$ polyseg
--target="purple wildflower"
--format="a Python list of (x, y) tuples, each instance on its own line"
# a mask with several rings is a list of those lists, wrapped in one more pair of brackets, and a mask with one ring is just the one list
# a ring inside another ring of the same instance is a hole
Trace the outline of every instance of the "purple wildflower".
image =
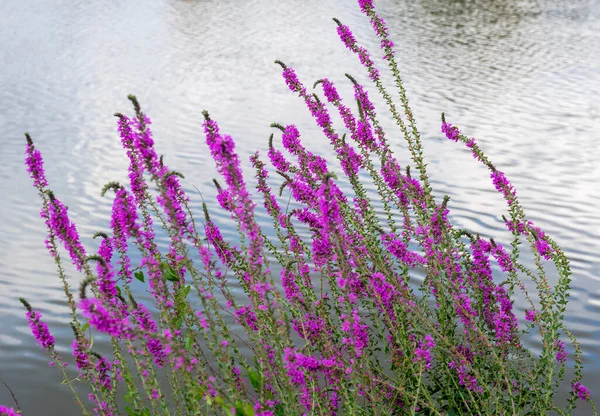
[(250, 159), (254, 168), (257, 169), (257, 175), (258, 183), (256, 189), (262, 193), (264, 198), (264, 206), (268, 213), (273, 217), (278, 217), (281, 227), (286, 228), (284, 216), (281, 214), (281, 210), (276, 199), (267, 183), (268, 176), (268, 172), (263, 162), (259, 158), (258, 150)]
[(572, 386), (572, 391), (582, 400), (588, 401), (590, 398), (590, 391), (582, 384), (578, 382), (574, 382)]
[(335, 261), (337, 258), (331, 241), (328, 235), (322, 235), (316, 237), (312, 239), (313, 247), (313, 259), (316, 266), (322, 266), (329, 261)]
[(299, 288), (296, 282), (294, 271), (283, 268), (281, 272), (281, 278), (282, 286), (284, 290), (286, 297), (289, 301), (296, 301), (303, 302), (303, 298)]
[[(105, 261), (97, 263), (98, 281), (98, 289), (103, 298), (107, 303), (108, 306), (113, 306), (118, 294), (115, 281), (113, 268), (111, 264), (112, 250), (111, 240), (108, 237), (101, 242), (98, 253)], [(123, 312), (127, 312), (124, 309)]]
[(231, 267), (235, 264), (235, 260), (232, 251), (228, 248), (227, 244), (221, 234), (219, 227), (211, 221), (207, 221), (205, 224), (205, 232), (208, 242), (214, 246), (217, 255), (222, 262), (227, 266)]
[(97, 379), (96, 380), (98, 384), (106, 390), (111, 391), (112, 387), (110, 371), (112, 370), (112, 366), (111, 362), (107, 360), (103, 357), (99, 357), (98, 361), (96, 362), (95, 369)]
[(37, 342), (42, 347), (47, 350), (53, 348), (55, 344), (55, 339), (50, 333), (47, 324), (41, 320), (42, 314), (39, 312), (34, 311), (27, 301), (21, 297), (20, 300), (27, 309), (26, 316), (29, 325), (33, 335)]
[(208, 147), (216, 164), (217, 170), (223, 177), (228, 187), (227, 189), (231, 196), (233, 207), (232, 215), (240, 226), (240, 231), (247, 235), (250, 243), (247, 248), (252, 278), (259, 279), (263, 276), (262, 267), (262, 253), (263, 239), (254, 217), (254, 210), (255, 206), (246, 187), (244, 180), (238, 155), (235, 151), (235, 145), (231, 136), (220, 134), (218, 124), (209, 118), (208, 113), (205, 112), (204, 130)]
[(472, 274), (474, 281), (483, 297), (483, 312), (485, 320), (494, 331), (496, 339), (503, 344), (507, 344), (515, 341), (516, 333), (518, 327), (518, 323), (517, 319), (512, 311), (512, 304), (504, 288), (500, 286), (496, 286), (493, 281), (489, 258), (489, 254), (495, 250), (501, 264), (505, 267), (510, 267), (504, 262), (503, 251), (499, 249), (497, 244), (493, 245), (482, 239), (478, 239), (471, 244), (471, 248), (473, 253), (473, 265)]
[(363, 355), (364, 351), (368, 346), (369, 342), (368, 329), (368, 325), (364, 324), (361, 324), (361, 319), (358, 313), (358, 309), (354, 307), (352, 314), (352, 327), (351, 331), (352, 335), (352, 342), (354, 346), (355, 350), (355, 356), (360, 357)]
[(325, 231), (331, 231), (337, 229), (341, 221), (339, 203), (332, 189), (333, 185), (332, 179), (328, 178), (321, 185), (317, 194), (319, 201), (319, 205), (321, 213), (321, 225)]
[(0, 405), (0, 416), (20, 416), (21, 414), (17, 412), (14, 408), (10, 408), (2, 405)]
[(141, 330), (145, 332), (144, 336), (146, 340), (147, 349), (154, 356), (154, 362), (158, 367), (162, 367), (166, 361), (166, 354), (164, 346), (159, 339), (150, 335), (157, 333), (158, 330), (156, 322), (152, 318), (148, 309), (141, 303), (137, 303), (136, 307), (133, 313), (133, 317), (139, 328)]
[(217, 192), (217, 198), (216, 196), (217, 201), (221, 207), (227, 211), (232, 211), (232, 199), (230, 193), (226, 190), (218, 187)]
[(165, 169), (161, 166), (159, 158), (154, 149), (154, 141), (151, 130), (149, 127), (152, 123), (150, 119), (144, 114), (140, 112), (137, 117), (133, 120), (133, 125), (137, 131), (135, 134), (134, 143), (135, 148), (139, 157), (139, 161), (145, 165), (145, 169), (155, 178), (160, 178)]
[(367, 13), (371, 10), (373, 9), (373, 0), (358, 0), (358, 3), (363, 13)]
[(294, 329), (302, 338), (306, 339), (312, 343), (316, 343), (323, 337), (326, 323), (321, 317), (316, 316), (312, 314), (306, 314), (302, 319), (294, 320), (293, 319), (292, 324)]
[(539, 254), (547, 260), (551, 260), (551, 254), (552, 250), (550, 246), (546, 240), (538, 239), (535, 243), (536, 250), (540, 253)]
[(466, 360), (461, 360), (458, 364), (453, 361), (449, 363), (449, 367), (453, 369), (457, 372), (459, 379), (459, 384), (463, 386), (469, 390), (478, 393), (483, 393), (483, 388), (478, 385), (476, 378), (469, 373), (469, 371)]
[[(132, 236), (141, 237), (140, 228), (136, 221), (138, 218), (133, 198), (125, 188), (119, 188), (116, 193), (113, 203), (111, 221), (111, 226), (114, 236), (112, 240), (114, 248), (123, 254), (127, 252), (128, 245), (127, 238)], [(121, 267), (121, 274), (130, 282), (132, 278), (132, 273), (130, 269), (130, 260), (128, 256), (124, 256), (117, 262)]]
[(534, 322), (537, 315), (537, 312), (534, 310), (526, 310), (525, 313), (525, 320), (532, 322)]
[(435, 347), (435, 343), (433, 338), (431, 335), (427, 334), (423, 340), (419, 342), (418, 346), (414, 353), (415, 355), (414, 362), (424, 362), (426, 370), (429, 370), (431, 367), (431, 350)]
[(340, 156), (340, 161), (342, 168), (347, 176), (350, 177), (354, 176), (357, 174), (363, 163), (363, 157), (355, 151), (353, 147), (345, 143), (340, 146), (340, 148), (338, 152)]
[(498, 192), (502, 193), (505, 199), (509, 205), (515, 200), (516, 196), (516, 192), (512, 184), (508, 180), (503, 172), (495, 170), (490, 174), (490, 177), (493, 181), (494, 186)]
[(255, 331), (258, 331), (257, 319), (255, 314), (253, 310), (252, 310), (250, 306), (244, 306), (239, 308), (234, 312), (234, 316), (235, 316), (238, 323), (243, 322), (249, 327)]
[(337, 32), (341, 40), (347, 48), (353, 51), (356, 49), (356, 40), (349, 27), (345, 25), (338, 25), (337, 30)]
[(379, 70), (375, 67), (374, 63), (369, 54), (368, 50), (363, 47), (358, 47), (357, 53), (358, 53), (359, 60), (363, 66), (369, 70), (369, 78), (373, 81), (377, 81), (379, 78)]
[(89, 368), (91, 364), (89, 355), (88, 354), (88, 350), (89, 346), (87, 340), (80, 338), (75, 338), (72, 343), (72, 354), (75, 359), (76, 365), (79, 370), (85, 370)]
[(79, 307), (82, 311), (83, 316), (88, 317), (90, 325), (98, 330), (98, 331), (106, 333), (115, 338), (123, 337), (128, 338), (132, 337), (131, 329), (128, 320), (125, 318), (120, 318), (112, 316), (110, 312), (106, 309), (98, 299), (84, 299), (79, 302)]
[(503, 247), (499, 244), (495, 243), (492, 247), (491, 252), (492, 256), (495, 258), (503, 272), (515, 272), (516, 270), (509, 255)]
[(142, 161), (140, 161), (138, 155), (135, 151), (135, 146), (138, 141), (135, 134), (132, 129), (132, 122), (127, 116), (119, 115), (118, 128), (123, 148), (125, 149), (130, 162), (128, 169), (129, 171), (130, 184), (132, 192), (135, 197), (137, 203), (141, 204), (144, 198), (147, 186), (143, 178), (144, 168)]
[(282, 142), (285, 148), (293, 154), (297, 154), (298, 150), (302, 148), (300, 141), (300, 133), (295, 125), (287, 125), (282, 135)]
[(271, 147), (268, 152), (268, 156), (273, 166), (278, 170), (283, 172), (287, 172), (290, 168), (290, 163), (286, 160), (284, 155), (279, 151)]
[(295, 72), (293, 68), (288, 67), (283, 70), (283, 76), (285, 81), (289, 88), (292, 92), (300, 92), (303, 88), (299, 81)]
[(387, 59), (389, 59), (389, 54), (393, 55), (394, 53), (392, 49), (394, 47), (394, 43), (392, 40), (388, 39), (382, 39), (380, 45), (381, 49), (388, 50), (390, 51), (382, 58)]
[(179, 235), (183, 235), (188, 225), (187, 215), (183, 207), (189, 200), (180, 184), (177, 174), (169, 174), (168, 170), (165, 166), (165, 169), (162, 173), (161, 179), (163, 188), (161, 194), (156, 197), (157, 201), (165, 213), (169, 216), (171, 225), (177, 230)]
[(78, 233), (75, 224), (69, 219), (68, 212), (68, 208), (60, 201), (52, 195), (49, 202), (47, 211), (42, 210), (41, 217), (45, 219), (46, 224), (53, 234), (57, 236), (62, 243), (69, 254), (73, 263), (76, 267), (78, 271), (82, 271), (83, 266), (86, 255), (86, 251), (80, 242)]
[(422, 265), (426, 264), (426, 260), (420, 255), (416, 253), (409, 250), (408, 249), (405, 243), (394, 234), (382, 234), (381, 239), (388, 251), (395, 257), (399, 259), (402, 263), (406, 264), (410, 267), (413, 268), (418, 265)]
[(448, 139), (457, 142), (459, 141), (460, 132), (458, 128), (449, 123), (443, 122), (442, 124), (441, 131), (445, 134)]
[(326, 78), (322, 80), (322, 86), (324, 93), (324, 94), (328, 101), (333, 103), (341, 101), (341, 99), (337, 91), (337, 90), (332, 82)]
[(27, 170), (34, 182), (34, 186), (40, 189), (48, 185), (45, 175), (43, 164), (43, 160), (40, 151), (35, 148), (31, 140), (30, 136), (26, 134), (27, 141), (26, 148), (26, 156), (25, 163), (27, 167)]
[(405, 300), (405, 294), (407, 293), (407, 289), (404, 283), (401, 279), (397, 279), (398, 288), (387, 281), (385, 275), (379, 272), (375, 272), (371, 278), (369, 288), (371, 288), (373, 292), (373, 297), (375, 300), (378, 308), (381, 312), (386, 314), (388, 319), (383, 321), (389, 326), (388, 320), (391, 321), (392, 325), (396, 322), (396, 313), (394, 309), (394, 305), (407, 304), (410, 306), (414, 306), (414, 302)]
[(554, 346), (556, 350), (556, 356), (555, 354), (556, 361), (560, 363), (564, 363), (567, 359), (567, 353), (565, 349), (565, 344), (564, 342), (557, 339), (557, 340), (554, 341)]

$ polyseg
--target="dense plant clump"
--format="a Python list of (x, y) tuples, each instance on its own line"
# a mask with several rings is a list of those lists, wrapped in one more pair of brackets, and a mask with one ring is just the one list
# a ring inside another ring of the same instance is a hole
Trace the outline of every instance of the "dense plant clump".
[[(234, 142), (205, 111), (203, 124), (206, 143), (221, 179), (215, 182), (219, 206), (229, 213), (241, 236), (239, 245), (226, 241), (204, 203), (203, 219), (195, 218), (181, 183), (184, 175), (168, 167), (155, 150), (150, 120), (132, 95), (135, 115), (116, 114), (121, 142), (129, 160), (129, 186), (111, 182), (101, 192), (113, 199), (110, 233), (98, 232), (99, 248), (94, 254), (86, 250), (64, 204), (49, 188), (40, 153), (27, 133), (26, 166), (42, 200), (41, 216), (48, 228), (47, 247), (55, 262), (72, 315), (72, 356), (79, 373), (76, 381), (68, 378), (66, 358), (59, 355), (42, 314), (22, 299), (33, 335), (63, 374), (83, 414), (107, 415), (383, 415), (453, 415), (572, 414), (579, 400), (589, 401), (596, 414), (588, 389), (582, 383), (582, 362), (579, 344), (563, 323), (571, 278), (569, 263), (558, 245), (527, 217), (508, 178), (490, 162), (474, 139), (468, 138), (442, 116), (442, 131), (449, 140), (465, 144), (477, 161), (488, 167), (492, 184), (507, 202), (508, 214), (504, 221), (513, 238), (510, 248), (455, 226), (449, 221), (448, 197), (436, 202), (427, 173), (419, 135), (399, 72), (387, 27), (370, 0), (359, 0), (360, 9), (370, 20), (400, 95), (396, 102), (383, 84), (379, 69), (349, 28), (334, 18), (341, 41), (360, 60), (377, 92), (382, 96), (408, 146), (412, 168), (404, 167), (393, 153), (366, 88), (349, 75), (356, 103), (344, 102), (331, 79), (319, 79), (309, 91), (292, 68), (279, 61), (286, 86), (303, 101), (334, 150), (344, 175), (339, 179), (325, 159), (306, 148), (296, 125), (274, 123), (266, 161), (257, 153), (249, 159), (256, 172), (257, 192), (273, 222), (272, 230), (261, 229), (256, 219), (257, 206), (245, 181)], [(60, 245), (84, 279), (77, 297), (69, 287)], [(101, 355), (94, 350), (92, 331), (111, 336), (112, 356)], [(567, 362), (574, 368), (570, 397), (559, 405), (555, 395), (563, 386)], [(152, 296), (152, 305), (134, 299), (132, 279), (146, 283)], [(536, 355), (523, 344), (523, 337), (531, 333), (542, 339), (541, 351)], [(530, 305), (522, 317), (512, 307), (517, 295)], [(558, 283), (552, 287), (545, 272), (549, 265), (559, 272)], [(534, 268), (527, 267), (519, 258), (523, 246), (533, 258)], [(159, 225), (169, 238), (168, 248), (156, 243)], [(86, 401), (79, 396), (78, 381), (90, 387)], [(378, 196), (370, 195), (364, 181), (370, 181)], [(0, 416), (18, 413), (0, 406)], [(345, 128), (334, 128), (335, 113)], [(273, 189), (272, 172), (282, 178)], [(574, 353), (568, 357), (565, 342), (570, 342)], [(283, 149), (274, 144), (280, 135)], [(526, 285), (535, 287), (535, 293), (528, 293)]]

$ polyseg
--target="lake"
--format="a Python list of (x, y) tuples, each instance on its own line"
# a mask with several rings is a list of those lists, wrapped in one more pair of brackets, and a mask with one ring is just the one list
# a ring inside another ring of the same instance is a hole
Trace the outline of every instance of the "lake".
[[(13, 389), (26, 415), (77, 414), (77, 409), (57, 370), (48, 367), (49, 360), (31, 337), (18, 296), (24, 296), (41, 311), (57, 339), (59, 351), (70, 357), (71, 330), (67, 327), (68, 313), (52, 261), (44, 247), (45, 227), (39, 216), (40, 202), (24, 167), (24, 132), (29, 131), (43, 155), (51, 188), (68, 207), (86, 246), (96, 247), (90, 236), (109, 227), (111, 199), (99, 197), (102, 186), (110, 180), (127, 180), (127, 162), (116, 132), (115, 111), (132, 113), (126, 94), (135, 93), (152, 121), (158, 152), (163, 153), (169, 166), (186, 174), (184, 185), (193, 199), (192, 209), (200, 211), (199, 189), (222, 226), (229, 216), (217, 210), (211, 178), (217, 176), (203, 139), (201, 110), (207, 109), (224, 131), (234, 137), (251, 183), (252, 171), (246, 158), (256, 150), (266, 151), (271, 122), (297, 123), (309, 148), (331, 159), (332, 151), (300, 100), (287, 89), (274, 60), (278, 58), (294, 68), (307, 85), (324, 76), (336, 82), (349, 103), (352, 95), (345, 71), (366, 82), (367, 78), (356, 58), (339, 42), (332, 16), (352, 27), (357, 38), (379, 59), (378, 42), (354, 1), (330, 0), (144, 0), (99, 1), (67, 0), (1, 0), (0, 5), (0, 231), (0, 377)], [(424, 141), (423, 145), (436, 196), (450, 195), (451, 220), (459, 226), (507, 241), (501, 217), (507, 208), (491, 184), (487, 173), (464, 148), (441, 137), (440, 112), (470, 136), (475, 136), (492, 161), (512, 181), (529, 216), (565, 249), (574, 273), (567, 322), (582, 344), (587, 372), (584, 379), (596, 400), (600, 400), (600, 87), (600, 2), (593, 0), (378, 0), (375, 5), (390, 26), (406, 87)], [(410, 160), (405, 145), (386, 112), (378, 108), (402, 164)], [(9, 391), (0, 383), (0, 404), (14, 405)], [(69, 268), (70, 281), (76, 288), (81, 276)], [(225, 237), (233, 237), (236, 229), (224, 227)], [(269, 217), (260, 216), (263, 225), (270, 227)]]

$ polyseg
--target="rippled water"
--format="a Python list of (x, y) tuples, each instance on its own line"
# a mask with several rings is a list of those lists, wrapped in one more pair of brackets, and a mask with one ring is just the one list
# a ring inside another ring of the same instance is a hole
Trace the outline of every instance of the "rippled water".
[[(152, 119), (158, 148), (171, 167), (186, 173), (185, 188), (196, 196), (195, 185), (214, 208), (211, 178), (215, 175), (203, 142), (200, 111), (205, 108), (237, 142), (238, 149), (245, 158), (256, 149), (265, 150), (271, 122), (297, 123), (311, 149), (330, 156), (326, 139), (319, 133), (299, 100), (285, 88), (274, 58), (294, 66), (306, 84), (325, 76), (341, 84), (347, 98), (352, 93), (343, 75), (346, 71), (365, 81), (365, 76), (355, 58), (339, 43), (331, 17), (336, 16), (353, 28), (357, 37), (375, 52), (377, 43), (354, 2), (338, 0), (246, 0), (160, 0), (134, 1), (28, 0), (4, 0), (0, 4), (0, 229), (0, 377), (14, 390), (26, 414), (77, 414), (75, 407), (56, 370), (47, 367), (48, 359), (33, 342), (17, 298), (24, 295), (44, 313), (66, 355), (70, 338), (62, 292), (43, 243), (44, 235), (37, 196), (23, 167), (24, 131), (29, 131), (45, 158), (50, 185), (68, 206), (86, 244), (95, 248), (90, 235), (107, 228), (111, 201), (99, 197), (99, 190), (109, 180), (125, 180), (127, 166), (115, 129), (114, 111), (131, 111), (125, 95), (135, 93)], [(439, 115), (444, 110), (449, 120), (478, 138), (487, 155), (511, 178), (530, 217), (559, 242), (571, 259), (574, 278), (568, 323), (582, 343), (588, 373), (584, 381), (597, 392), (600, 385), (600, 212), (600, 3), (594, 0), (505, 0), (501, 1), (379, 0), (376, 5), (391, 27), (406, 85), (423, 137), (432, 180), (439, 194), (452, 196), (449, 206), (455, 224), (492, 236), (501, 233), (504, 204), (491, 185), (486, 172), (463, 148), (440, 138)], [(395, 144), (402, 161), (409, 160), (399, 134)], [(0, 383), (0, 403), (12, 404), (10, 394)], [(74, 285), (81, 277), (70, 270)], [(194, 208), (199, 208), (200, 197), (194, 196)]]

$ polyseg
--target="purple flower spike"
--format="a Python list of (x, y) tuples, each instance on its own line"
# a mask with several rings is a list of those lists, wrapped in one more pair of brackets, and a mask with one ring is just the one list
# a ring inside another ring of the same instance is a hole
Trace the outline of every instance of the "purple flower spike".
[(289, 88), (292, 92), (299, 92), (303, 89), (302, 85), (299, 81), (295, 72), (293, 68), (288, 67), (284, 69), (282, 74), (285, 81)]
[(89, 324), (101, 332), (106, 333), (115, 338), (131, 338), (132, 335), (128, 320), (112, 316), (110, 312), (106, 310), (100, 301), (96, 299), (84, 299), (79, 302), (79, 307), (82, 311), (83, 316), (89, 318)]
[(97, 254), (105, 261), (97, 263), (98, 281), (98, 289), (103, 298), (109, 306), (113, 307), (118, 293), (116, 287), (116, 283), (114, 279), (114, 271), (111, 264), (112, 254), (112, 247), (110, 239), (107, 238), (102, 240)]
[(240, 230), (246, 234), (250, 241), (248, 252), (252, 273), (256, 279), (262, 274), (262, 251), (263, 241), (259, 227), (254, 218), (254, 211), (255, 205), (250, 196), (244, 180), (238, 155), (235, 151), (235, 145), (231, 136), (220, 134), (218, 124), (209, 117), (208, 113), (204, 112), (204, 129), (206, 137), (206, 141), (216, 165), (218, 171), (225, 180), (231, 200), (232, 216), (240, 225)]
[(42, 316), (40, 312), (31, 311), (26, 313), (27, 318), (31, 329), (34, 336), (39, 345), (46, 349), (54, 347), (54, 337), (50, 333), (47, 324), (41, 321)]
[(20, 416), (21, 414), (17, 412), (14, 408), (10, 408), (5, 406), (0, 405), (0, 416)]
[(358, 3), (363, 13), (368, 13), (373, 7), (373, 0), (358, 0)]
[(152, 318), (148, 309), (142, 303), (138, 303), (133, 314), (135, 321), (141, 330), (146, 332), (145, 336), (148, 351), (154, 356), (154, 362), (158, 367), (162, 367), (166, 363), (167, 353), (163, 345), (159, 339), (150, 335), (149, 333), (157, 333), (158, 329), (156, 323)]
[(149, 127), (152, 123), (150, 119), (144, 114), (140, 112), (137, 118), (134, 119), (132, 124), (136, 128), (137, 132), (135, 134), (134, 143), (137, 153), (140, 157), (140, 162), (144, 163), (146, 169), (155, 177), (161, 177), (164, 171), (164, 167), (162, 166), (154, 148), (154, 140), (152, 136), (152, 133)]
[(295, 125), (287, 125), (283, 133), (282, 138), (282, 142), (285, 148), (293, 154), (298, 154), (296, 153), (303, 148), (300, 141), (300, 133)]
[(53, 348), (55, 344), (55, 339), (50, 333), (47, 324), (41, 321), (42, 314), (33, 310), (31, 306), (24, 298), (20, 298), (21, 303), (24, 305), (27, 310), (26, 315), (32, 333), (38, 344), (47, 350)]
[(341, 99), (333, 83), (326, 78), (324, 78), (322, 84), (323, 90), (325, 96), (329, 102), (334, 102), (341, 101)]
[(574, 382), (572, 386), (572, 391), (582, 400), (588, 401), (590, 398), (590, 391), (582, 384), (578, 382)]
[(103, 357), (101, 357), (97, 362), (95, 366), (96, 378), (97, 376), (96, 382), (101, 386), (108, 391), (112, 391), (112, 387), (110, 371), (112, 370), (112, 363)]
[(83, 266), (86, 255), (86, 251), (80, 242), (78, 233), (75, 224), (69, 219), (68, 212), (68, 208), (60, 201), (51, 194), (47, 212), (43, 209), (40, 215), (45, 221), (48, 227), (58, 238), (63, 244), (66, 250), (69, 252), (72, 262), (76, 267), (78, 271), (82, 271)]
[(41, 154), (34, 146), (30, 136), (26, 132), (27, 143), (25, 152), (26, 156), (25, 162), (30, 176), (34, 181), (34, 186), (38, 188), (42, 188), (48, 185), (45, 175), (43, 164), (43, 160)]
[(433, 337), (431, 335), (427, 334), (422, 342), (421, 340), (415, 352), (415, 358), (412, 360), (415, 362), (421, 362), (425, 363), (426, 370), (429, 370), (431, 367), (431, 350), (434, 348), (435, 344)]
[(254, 312), (250, 306), (244, 306), (239, 308), (234, 312), (234, 316), (235, 316), (238, 323), (245, 322), (249, 327), (255, 331), (258, 331), (257, 320), (256, 316)]
[(453, 141), (458, 142), (460, 134), (461, 134), (458, 128), (449, 123), (443, 122), (442, 124), (441, 131), (445, 134), (448, 139)]
[(490, 178), (491, 178), (496, 189), (500, 194), (501, 192), (509, 205), (516, 197), (516, 192), (513, 186), (506, 177), (503, 172), (496, 170), (490, 174)]
[(537, 315), (537, 312), (533, 310), (527, 310), (525, 314), (525, 320), (532, 322), (534, 322)]
[(120, 134), (122, 146), (126, 151), (130, 162), (129, 169), (128, 167), (131, 188), (138, 204), (143, 201), (145, 192), (147, 186), (143, 178), (144, 166), (135, 151), (136, 136), (132, 129), (132, 121), (126, 116), (118, 114), (119, 119), (118, 124), (118, 129)]
[(353, 51), (356, 47), (356, 40), (354, 36), (348, 26), (344, 25), (339, 25), (337, 28), (337, 32), (341, 40), (347, 48)]
[(564, 342), (557, 339), (557, 340), (554, 341), (554, 346), (556, 350), (556, 355), (555, 357), (557, 362), (562, 363), (566, 362), (567, 358), (567, 353), (565, 349), (565, 344)]
[(326, 232), (337, 229), (341, 221), (339, 204), (332, 190), (332, 183), (330, 178), (326, 178), (321, 185), (317, 194), (319, 201), (319, 205), (321, 213), (321, 224)]
[(75, 359), (76, 365), (78, 369), (83, 370), (89, 369), (91, 364), (88, 352), (89, 345), (87, 345), (87, 341), (83, 340), (74, 339), (72, 345), (73, 350), (72, 354)]
[(268, 156), (273, 166), (278, 170), (284, 172), (288, 172), (290, 168), (290, 163), (286, 160), (284, 155), (279, 151), (271, 147), (268, 152)]

